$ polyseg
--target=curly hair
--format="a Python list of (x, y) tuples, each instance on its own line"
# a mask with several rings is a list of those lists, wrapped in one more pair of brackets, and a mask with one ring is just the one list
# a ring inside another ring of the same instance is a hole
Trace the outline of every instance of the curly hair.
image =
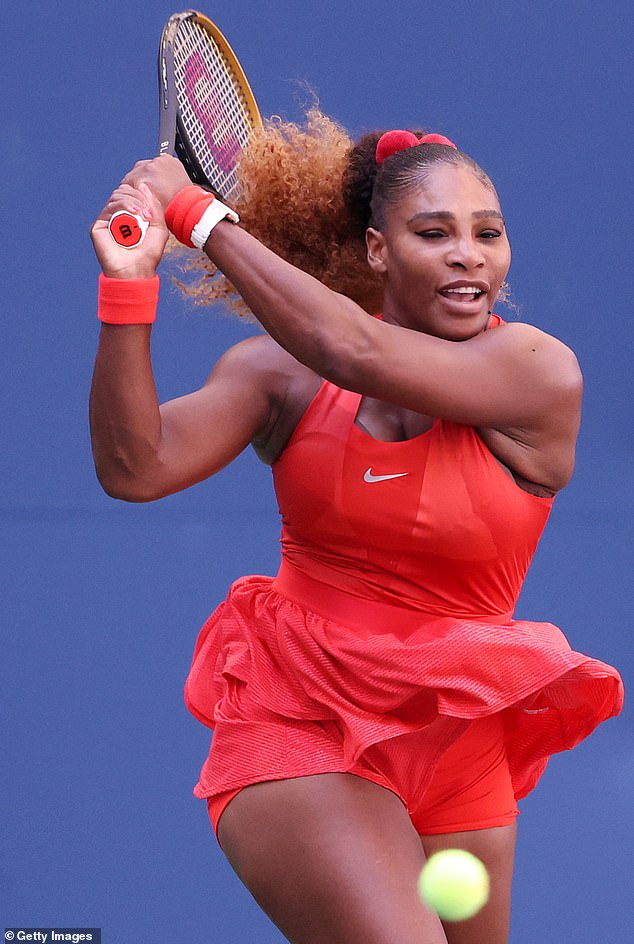
[[(447, 146), (432, 144), (399, 152), (386, 159), (379, 168), (376, 161), (376, 144), (383, 131), (366, 134), (355, 144), (343, 127), (314, 107), (308, 111), (304, 127), (278, 118), (269, 119), (245, 149), (239, 168), (239, 197), (235, 206), (247, 231), (284, 259), (321, 281), (335, 291), (346, 295), (371, 314), (382, 308), (383, 279), (371, 271), (366, 261), (365, 232), (369, 225), (381, 229), (387, 208), (409, 190), (424, 183), (430, 167), (440, 163), (465, 164), (477, 174), (484, 183), (494, 189), (490, 179), (468, 155)], [(179, 260), (182, 270), (190, 276), (188, 281), (173, 279), (182, 291), (199, 306), (224, 301), (232, 310), (251, 321), (250, 311), (233, 286), (204, 254), (190, 252), (172, 241), (168, 251)]]
[[(246, 230), (284, 259), (318, 279), (329, 287), (348, 296), (371, 313), (381, 309), (382, 283), (369, 269), (365, 261), (365, 243), (345, 203), (342, 183), (353, 144), (346, 130), (315, 108), (308, 112), (305, 126), (273, 118), (267, 121), (263, 129), (256, 132), (244, 153), (239, 168), (240, 196), (235, 205)], [(222, 301), (242, 316), (249, 316), (249, 310), (233, 286), (205, 255), (178, 248), (173, 243), (169, 248), (190, 278), (176, 283), (198, 305), (208, 305)]]

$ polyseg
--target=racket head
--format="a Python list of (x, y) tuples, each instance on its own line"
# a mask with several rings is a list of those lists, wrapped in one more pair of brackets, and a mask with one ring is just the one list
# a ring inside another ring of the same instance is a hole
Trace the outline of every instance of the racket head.
[(175, 152), (176, 133), (176, 124), (178, 103), (174, 78), (174, 59), (173, 52), (175, 36), (181, 21), (196, 13), (192, 10), (188, 10), (181, 13), (173, 14), (163, 28), (159, 44), (158, 58), (159, 130), (158, 155)]
[(195, 10), (189, 10), (171, 17), (164, 30), (159, 49), (160, 138), (159, 154), (173, 150), (183, 163), (192, 181), (211, 190), (228, 203), (235, 202), (239, 194), (237, 170), (242, 152), (256, 129), (262, 127), (262, 119), (254, 96), (245, 74), (235, 53), (220, 29), (207, 17)]

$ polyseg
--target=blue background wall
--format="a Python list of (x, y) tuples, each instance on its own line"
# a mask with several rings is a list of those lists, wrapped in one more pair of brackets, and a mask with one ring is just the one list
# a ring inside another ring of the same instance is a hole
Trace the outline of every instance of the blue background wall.
[[(88, 237), (89, 224), (129, 165), (155, 151), (155, 51), (162, 24), (174, 7), (163, 0), (23, 4), (2, 4), (5, 80), (1, 111), (4, 225), (0, 231), (4, 304), (0, 350), (3, 377), (2, 594), (3, 887), (0, 922), (4, 925), (101, 926), (108, 943), (196, 941), (280, 943), (281, 937), (252, 902), (217, 850), (203, 804), (191, 794), (210, 736), (184, 709), (182, 690), (198, 628), (234, 578), (248, 572), (274, 573), (278, 561), (277, 522), (269, 472), (247, 453), (213, 480), (151, 506), (117, 504), (100, 491), (91, 465), (86, 402), (98, 330), (95, 313), (97, 267)], [(631, 217), (631, 116), (625, 113), (628, 3), (431, 0), (425, 2), (234, 0), (204, 9), (228, 34), (246, 68), (264, 113), (299, 117), (299, 79), (318, 90), (323, 108), (353, 131), (422, 124), (452, 136), (490, 172), (501, 194), (514, 251), (511, 283), (521, 317), (561, 337), (577, 351), (586, 377), (585, 413), (576, 477), (556, 503), (517, 614), (561, 624), (576, 647), (631, 673), (632, 493), (632, 321), (627, 246)], [(512, 935), (513, 944), (620, 941), (631, 922), (631, 798), (634, 791), (634, 737), (628, 709), (572, 753), (555, 757), (536, 792), (522, 803)], [(200, 386), (217, 356), (250, 329), (220, 313), (191, 311), (165, 281), (153, 346), (155, 370), (162, 400)]]

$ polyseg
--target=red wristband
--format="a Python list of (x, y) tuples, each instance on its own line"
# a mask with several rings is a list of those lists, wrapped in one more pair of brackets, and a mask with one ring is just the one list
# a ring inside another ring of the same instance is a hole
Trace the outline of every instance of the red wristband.
[(165, 210), (165, 218), (168, 228), (181, 243), (191, 248), (195, 248), (191, 238), (192, 231), (209, 205), (215, 200), (214, 196), (196, 185), (191, 185), (185, 187), (175, 195)]
[(99, 277), (98, 306), (98, 319), (105, 323), (118, 325), (131, 324), (149, 324), (155, 322), (160, 280), (158, 275), (145, 279), (120, 279), (107, 277), (102, 273)]

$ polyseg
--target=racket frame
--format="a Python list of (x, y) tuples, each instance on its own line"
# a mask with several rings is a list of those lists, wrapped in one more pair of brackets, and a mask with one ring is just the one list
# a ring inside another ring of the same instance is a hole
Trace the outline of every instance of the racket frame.
[[(190, 9), (172, 15), (162, 30), (158, 53), (159, 129), (158, 156), (174, 153), (179, 158), (192, 182), (204, 188), (222, 200), (227, 200), (226, 196), (211, 184), (190, 142), (185, 125), (180, 115), (176, 90), (174, 51), (174, 42), (179, 29), (185, 21), (192, 19), (212, 37), (222, 56), (238, 81), (248, 117), (253, 128), (261, 128), (263, 123), (251, 86), (233, 49), (222, 32), (208, 17), (196, 10)], [(147, 222), (137, 215), (120, 211), (112, 216), (108, 224), (108, 228), (114, 241), (124, 248), (132, 250), (142, 243), (148, 227)], [(117, 239), (118, 218), (122, 221), (125, 216), (128, 223), (131, 216), (139, 225), (136, 241)]]
[[(225, 36), (215, 23), (202, 13), (194, 10), (190, 10), (173, 16), (167, 24), (169, 49), (164, 50), (170, 56), (164, 60), (175, 106), (175, 136), (172, 150), (182, 162), (192, 182), (206, 189), (222, 200), (227, 201), (227, 195), (212, 185), (199, 160), (190, 140), (176, 102), (173, 44), (178, 28), (186, 19), (193, 19), (197, 25), (209, 33), (239, 84), (248, 117), (253, 128), (261, 128), (264, 124), (254, 95), (245, 73), (233, 49)], [(159, 56), (159, 84), (161, 84), (163, 67)], [(169, 31), (171, 21), (175, 21), (173, 29)]]

